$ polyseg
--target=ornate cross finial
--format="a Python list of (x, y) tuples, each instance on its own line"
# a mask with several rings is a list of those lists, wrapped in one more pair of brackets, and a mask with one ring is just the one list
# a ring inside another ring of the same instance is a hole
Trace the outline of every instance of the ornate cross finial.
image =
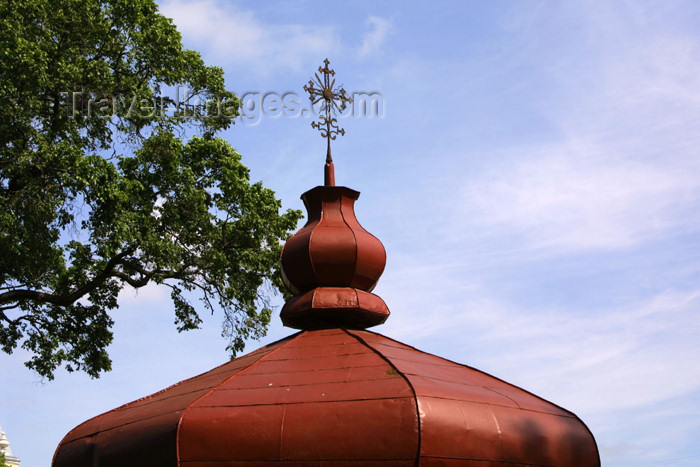
[(309, 98), (313, 106), (323, 100), (321, 107), (322, 114), (319, 116), (319, 120), (311, 123), (312, 127), (319, 130), (322, 137), (327, 139), (327, 151), (325, 171), (325, 185), (330, 186), (335, 186), (333, 163), (331, 153), (330, 141), (336, 139), (337, 135), (345, 135), (345, 130), (338, 127), (337, 120), (333, 115), (345, 110), (348, 103), (352, 103), (352, 99), (346, 95), (346, 91), (340, 86), (335, 88), (335, 78), (330, 78), (335, 76), (335, 71), (329, 68), (329, 60), (325, 58), (323, 67), (319, 67), (314, 79), (310, 79), (307, 85), (304, 86), (304, 90), (309, 93)]

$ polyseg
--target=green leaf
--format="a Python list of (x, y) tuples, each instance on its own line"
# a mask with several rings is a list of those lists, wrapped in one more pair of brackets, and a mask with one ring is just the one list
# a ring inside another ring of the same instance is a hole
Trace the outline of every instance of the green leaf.
[[(280, 212), (281, 202), (260, 183), (252, 183), (238, 153), (215, 133), (231, 126), (240, 106), (238, 98), (226, 88), (222, 68), (206, 65), (198, 52), (184, 49), (178, 31), (152, 0), (3, 0), (0, 4), (0, 252), (0, 345), (7, 354), (19, 347), (32, 353), (27, 366), (50, 380), (59, 367), (97, 377), (112, 366), (106, 349), (112, 340), (112, 314), (118, 307), (118, 293), (126, 287), (140, 288), (150, 284), (170, 288), (177, 330), (197, 329), (201, 324), (198, 309), (222, 313), (228, 349), (241, 350), (247, 338), (263, 337), (270, 320), (269, 299), (279, 285), (279, 248), (302, 215), (296, 211)], [(208, 104), (197, 108), (166, 96), (179, 85)], [(171, 111), (160, 111), (153, 101), (169, 106)], [(195, 132), (199, 135), (186, 140), (178, 135)]]

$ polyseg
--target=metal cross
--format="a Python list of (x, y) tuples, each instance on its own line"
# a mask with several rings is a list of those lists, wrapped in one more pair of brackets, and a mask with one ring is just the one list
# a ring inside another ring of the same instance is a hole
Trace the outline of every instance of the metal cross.
[[(330, 141), (336, 139), (337, 135), (345, 135), (345, 130), (338, 127), (337, 119), (332, 116), (345, 110), (348, 103), (352, 103), (352, 99), (346, 95), (346, 91), (340, 86), (335, 88), (335, 71), (329, 68), (329, 60), (325, 58), (323, 67), (319, 67), (314, 79), (310, 79), (307, 85), (304, 86), (304, 90), (309, 93), (309, 98), (313, 106), (323, 100), (321, 107), (322, 114), (319, 116), (319, 120), (311, 123), (312, 127), (319, 130), (322, 137), (327, 139), (327, 150), (326, 165), (332, 165)], [(329, 184), (327, 175), (326, 184)]]

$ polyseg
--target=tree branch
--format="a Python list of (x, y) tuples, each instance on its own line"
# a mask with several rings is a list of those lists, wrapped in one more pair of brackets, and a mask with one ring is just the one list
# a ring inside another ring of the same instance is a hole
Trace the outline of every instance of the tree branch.
[(111, 273), (111, 277), (115, 277), (120, 279), (126, 282), (134, 288), (139, 288), (147, 285), (151, 278), (150, 276), (144, 276), (138, 279), (136, 279), (121, 271), (115, 271)]
[(133, 251), (134, 247), (131, 247), (119, 254), (109, 260), (102, 271), (82, 286), (67, 294), (56, 294), (27, 289), (17, 289), (8, 291), (0, 294), (0, 303), (15, 302), (20, 302), (28, 300), (36, 301), (61, 306), (69, 306), (82, 297), (96, 288), (112, 275), (115, 269), (123, 259)]

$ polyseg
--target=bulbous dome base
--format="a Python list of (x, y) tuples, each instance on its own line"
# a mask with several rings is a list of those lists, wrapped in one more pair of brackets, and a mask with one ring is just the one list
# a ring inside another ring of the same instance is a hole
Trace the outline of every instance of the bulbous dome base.
[(352, 288), (319, 287), (301, 295), (296, 296), (286, 302), (280, 314), (282, 321), (285, 326), (297, 329), (320, 329), (336, 327), (343, 327), (353, 329), (364, 329), (384, 323), (388, 317), (390, 313), (384, 301), (379, 297), (371, 293)]

